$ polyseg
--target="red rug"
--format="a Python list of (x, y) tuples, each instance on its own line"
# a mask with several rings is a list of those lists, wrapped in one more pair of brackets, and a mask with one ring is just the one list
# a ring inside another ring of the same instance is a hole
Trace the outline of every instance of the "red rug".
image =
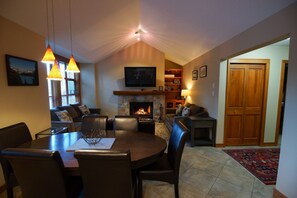
[(225, 152), (233, 158), (248, 170), (255, 176), (265, 184), (268, 185), (272, 185), (276, 184), (276, 182), (278, 166), (280, 150), (279, 148), (266, 148), (264, 149), (236, 149), (222, 150)]

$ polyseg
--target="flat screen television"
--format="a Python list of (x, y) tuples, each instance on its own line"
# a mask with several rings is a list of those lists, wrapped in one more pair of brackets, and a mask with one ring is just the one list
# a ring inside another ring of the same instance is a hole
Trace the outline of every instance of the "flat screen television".
[(125, 86), (128, 87), (156, 87), (156, 67), (126, 67), (124, 68), (125, 78)]

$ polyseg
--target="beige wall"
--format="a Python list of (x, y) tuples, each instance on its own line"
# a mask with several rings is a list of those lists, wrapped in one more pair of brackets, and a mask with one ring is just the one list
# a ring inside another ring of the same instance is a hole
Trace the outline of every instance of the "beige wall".
[[(150, 46), (143, 42), (137, 42), (137, 43), (115, 54), (96, 64), (94, 72), (95, 72), (96, 90), (95, 90), (98, 94), (96, 101), (99, 101), (99, 105), (98, 107), (102, 109), (102, 114), (107, 114), (110, 118), (118, 113), (118, 96), (112, 94), (114, 90), (140, 90), (140, 88), (126, 88), (124, 82), (124, 66), (157, 66), (157, 88), (144, 88), (147, 89), (158, 89), (158, 86), (164, 86), (164, 68), (165, 60), (164, 53)], [(85, 98), (85, 94), (84, 92), (83, 101)]]
[[(45, 65), (40, 62), (41, 59), (45, 50), (45, 45), (44, 38), (12, 22), (0, 17), (0, 96), (1, 94), (0, 101), (0, 128), (20, 122), (25, 122), (28, 126), (31, 132), (32, 138), (38, 132), (50, 127), (50, 120), (48, 98), (47, 91), (46, 70)], [(39, 82), (39, 86), (8, 86), (7, 83), (6, 69), (5, 54), (21, 57), (38, 61)], [(0, 185), (4, 184), (3, 177), (0, 181)]]
[(82, 98), (81, 102), (82, 104), (86, 104), (87, 106), (92, 108), (99, 107), (99, 100), (97, 100), (98, 96), (96, 86), (97, 85), (95, 75), (95, 65), (93, 64), (80, 64), (80, 68), (81, 72), (80, 74), (81, 80), (81, 94)]
[[(221, 61), (240, 54), (265, 43), (271, 42), (284, 37), (290, 34), (289, 63), (290, 67), (288, 76), (286, 106), (284, 119), (285, 119), (284, 123), (281, 147), (281, 153), (276, 188), (288, 197), (294, 197), (297, 193), (296, 185), (297, 181), (297, 156), (295, 152), (297, 148), (297, 135), (296, 131), (297, 125), (296, 119), (297, 115), (297, 94), (296, 90), (297, 80), (297, 24), (295, 19), (297, 18), (297, 3), (294, 3), (293, 5), (279, 12), (238, 35), (202, 56), (197, 58), (184, 66), (184, 83), (188, 88), (192, 87), (191, 98), (193, 102), (206, 107), (209, 111), (211, 116), (218, 118), (218, 91), (220, 63)], [(208, 74), (207, 78), (199, 79), (196, 81), (191, 81), (191, 73), (193, 69), (203, 65), (208, 65)], [(222, 134), (218, 134), (218, 137), (222, 137)]]

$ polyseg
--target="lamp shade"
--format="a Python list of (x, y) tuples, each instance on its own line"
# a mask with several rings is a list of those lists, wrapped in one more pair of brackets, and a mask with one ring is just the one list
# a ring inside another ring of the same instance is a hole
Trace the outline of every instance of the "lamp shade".
[(64, 79), (62, 76), (61, 72), (57, 63), (57, 62), (56, 60), (52, 68), (51, 69), (51, 70), (47, 78), (47, 79), (52, 80), (58, 80), (60, 81)]
[(55, 60), (55, 57), (51, 48), (49, 44), (48, 43), (47, 49), (43, 58), (41, 62), (44, 63), (54, 64)]
[(66, 73), (67, 72), (79, 73), (80, 71), (78, 68), (74, 58), (73, 55), (71, 55), (68, 65), (66, 69)]
[(181, 94), (181, 96), (187, 97), (189, 94), (189, 90), (185, 89), (182, 89)]

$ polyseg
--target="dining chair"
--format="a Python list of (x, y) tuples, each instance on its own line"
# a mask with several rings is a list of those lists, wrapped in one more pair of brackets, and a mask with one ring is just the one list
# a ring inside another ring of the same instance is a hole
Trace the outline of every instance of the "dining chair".
[(137, 132), (138, 130), (138, 126), (139, 122), (138, 117), (134, 116), (122, 116), (116, 115), (114, 119), (114, 124), (113, 126), (114, 130), (119, 130), (132, 131)]
[(96, 115), (85, 115), (87, 116), (83, 116), (82, 121), (81, 131), (91, 131), (93, 129), (101, 129), (106, 130), (108, 116)]
[(178, 198), (179, 196), (179, 191), (178, 187), (179, 181), (179, 171), (181, 159), (185, 143), (188, 137), (189, 133), (187, 128), (181, 121), (176, 121), (173, 126), (172, 132), (169, 140), (168, 151), (166, 155), (166, 153), (156, 162), (152, 164), (139, 169), (137, 175), (138, 187), (137, 189), (138, 193), (138, 197), (142, 197), (142, 180), (149, 180), (162, 181), (167, 182), (174, 185), (175, 193), (175, 197)]
[(58, 151), (47, 150), (43, 149), (17, 148), (8, 148), (2, 151), (3, 157), (9, 161), (14, 171), (21, 188), (22, 196), (25, 198), (41, 198), (39, 197), (48, 198), (58, 197), (61, 198), (74, 198), (78, 197), (80, 192), (82, 188), (82, 183), (80, 177), (66, 177), (64, 170), (64, 165), (60, 155)]
[(77, 150), (74, 154), (78, 161), (79, 165), (79, 170), (82, 177), (84, 187), (83, 191), (86, 198), (119, 198), (117, 197), (125, 198), (129, 198), (133, 197), (132, 176), (131, 166), (130, 151), (124, 151), (102, 150)]
[[(22, 144), (26, 142), (31, 141), (32, 139), (30, 132), (27, 126), (24, 122), (23, 122), (8, 126), (0, 129), (0, 154), (1, 154), (4, 149), (11, 147), (17, 147)], [(7, 197), (8, 198), (13, 198), (13, 189), (14, 187), (19, 185), (17, 180), (14, 174), (14, 172), (11, 166), (7, 160), (1, 157), (1, 155), (0, 155), (0, 159), (2, 167), (4, 177), (6, 185)]]

